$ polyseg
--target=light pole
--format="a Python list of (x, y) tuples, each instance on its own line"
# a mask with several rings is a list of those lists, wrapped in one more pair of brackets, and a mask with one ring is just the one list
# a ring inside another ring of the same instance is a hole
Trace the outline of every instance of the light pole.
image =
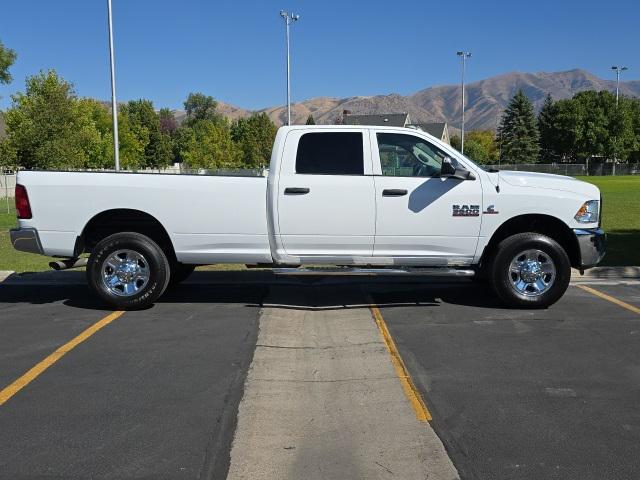
[(628, 68), (624, 66), (612, 66), (611, 69), (615, 71), (616, 71), (616, 106), (618, 105), (619, 99), (619, 88), (620, 78), (621, 72), (628, 70)]
[(465, 122), (465, 80), (466, 60), (471, 57), (471, 52), (459, 51), (458, 50), (457, 55), (461, 57), (462, 63), (462, 110), (461, 135), (461, 153), (464, 153)]
[(290, 80), (290, 38), (289, 27), (291, 23), (297, 21), (300, 17), (299, 15), (289, 14), (287, 11), (281, 10), (279, 15), (285, 20), (286, 36), (286, 51), (287, 85), (287, 125), (291, 125), (291, 103)]
[(108, 0), (108, 22), (109, 40), (110, 62), (111, 82), (112, 104), (113, 132), (114, 150), (115, 170), (120, 171), (119, 152), (117, 106), (116, 94), (115, 77), (115, 65), (113, 39), (112, 14), (112, 0)]

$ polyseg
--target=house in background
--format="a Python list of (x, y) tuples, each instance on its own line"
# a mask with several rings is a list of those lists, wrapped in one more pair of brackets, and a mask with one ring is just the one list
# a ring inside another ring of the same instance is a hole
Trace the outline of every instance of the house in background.
[(450, 138), (448, 125), (446, 122), (428, 123), (419, 123), (413, 124), (408, 113), (374, 114), (353, 114), (346, 109), (343, 113), (343, 123), (346, 125), (366, 125), (383, 126), (406, 127), (419, 129), (450, 145)]
[(438, 139), (450, 145), (450, 137), (448, 125), (446, 122), (437, 122), (435, 123), (424, 123), (407, 125), (408, 127), (412, 127), (420, 129)]
[(346, 109), (343, 113), (344, 125), (367, 125), (384, 126), (405, 127), (412, 122), (410, 122), (410, 118), (408, 113), (376, 114), (355, 115)]

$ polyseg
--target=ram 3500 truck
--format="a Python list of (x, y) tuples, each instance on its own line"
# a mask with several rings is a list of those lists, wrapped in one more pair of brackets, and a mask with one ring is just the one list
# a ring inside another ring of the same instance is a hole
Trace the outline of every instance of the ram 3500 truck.
[(534, 173), (484, 170), (452, 147), (419, 130), (370, 126), (293, 126), (280, 128), (275, 139), (268, 177), (247, 177), (100, 172), (19, 171), (15, 197), (20, 227), (10, 232), (15, 249), (66, 259), (52, 264), (61, 268), (85, 265), (88, 283), (97, 295), (116, 308), (140, 308), (157, 300), (169, 285), (185, 279), (198, 264), (239, 263), (272, 267), (281, 273), (312, 273), (306, 266), (330, 265), (340, 272), (393, 274), (408, 273), (441, 276), (474, 276), (488, 281), (499, 298), (509, 306), (542, 307), (555, 303), (568, 288), (571, 266), (583, 270), (598, 264), (604, 253), (604, 234), (601, 229), (601, 195), (596, 186), (568, 177)]

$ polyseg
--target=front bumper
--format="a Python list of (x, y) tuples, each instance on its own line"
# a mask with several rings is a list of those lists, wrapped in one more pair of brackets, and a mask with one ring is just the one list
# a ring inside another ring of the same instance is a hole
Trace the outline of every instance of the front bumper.
[(10, 229), (10, 235), (11, 243), (15, 249), (23, 252), (32, 253), (43, 254), (43, 250), (37, 230), (32, 228), (18, 228), (16, 229)]
[(595, 266), (601, 261), (605, 254), (606, 246), (606, 235), (602, 229), (597, 228), (595, 229), (576, 229), (574, 230), (578, 243), (580, 254), (581, 269), (587, 269)]

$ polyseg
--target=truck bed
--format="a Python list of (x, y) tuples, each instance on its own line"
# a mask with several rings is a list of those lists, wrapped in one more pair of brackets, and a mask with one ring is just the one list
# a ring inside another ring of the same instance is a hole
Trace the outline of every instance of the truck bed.
[(136, 210), (150, 215), (166, 227), (179, 261), (190, 263), (236, 262), (271, 262), (266, 211), (267, 178), (251, 176), (226, 176), (100, 172), (59, 172), (21, 171), (18, 176), (18, 183), (26, 186), (33, 210), (33, 219), (20, 221), (21, 228), (37, 228), (46, 256), (72, 256), (75, 241), (90, 220), (105, 211)]

